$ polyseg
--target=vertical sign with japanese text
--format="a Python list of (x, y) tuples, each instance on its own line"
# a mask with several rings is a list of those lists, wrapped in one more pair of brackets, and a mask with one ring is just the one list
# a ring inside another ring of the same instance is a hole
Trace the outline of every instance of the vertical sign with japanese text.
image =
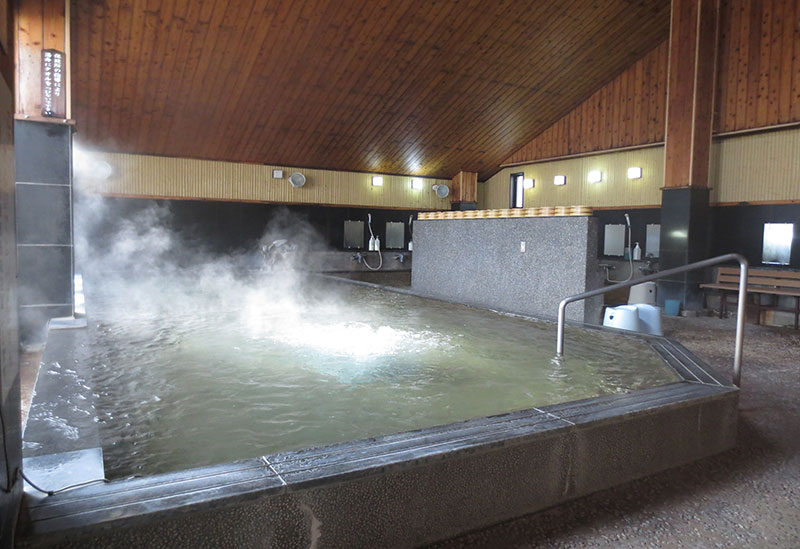
[(64, 86), (65, 82), (65, 64), (64, 53), (58, 50), (52, 49), (46, 49), (42, 51), (42, 84), (41, 89), (42, 111), (42, 115), (46, 117), (61, 118), (66, 118), (66, 95)]

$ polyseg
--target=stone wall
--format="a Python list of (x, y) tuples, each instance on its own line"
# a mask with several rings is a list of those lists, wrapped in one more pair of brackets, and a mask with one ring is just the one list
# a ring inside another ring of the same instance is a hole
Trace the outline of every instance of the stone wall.
[[(412, 272), (412, 287), (415, 293), (439, 299), (485, 308), (546, 318), (556, 318), (559, 303), (563, 298), (602, 286), (603, 273), (597, 267), (597, 219), (590, 217), (549, 217), (551, 218), (422, 220), (416, 222), (414, 230), (414, 266)], [(567, 307), (567, 319), (593, 323), (601, 322), (602, 297), (575, 303)], [(521, 252), (521, 242), (525, 243), (525, 250)]]

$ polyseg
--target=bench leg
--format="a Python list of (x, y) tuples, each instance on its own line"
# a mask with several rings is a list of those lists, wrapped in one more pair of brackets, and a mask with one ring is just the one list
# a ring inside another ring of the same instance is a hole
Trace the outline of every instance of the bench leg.
[(794, 317), (794, 327), (796, 330), (800, 328), (799, 322), (800, 318), (800, 297), (796, 297), (796, 305)]
[(720, 299), (720, 303), (719, 318), (721, 319), (723, 318), (726, 307), (727, 294), (728, 293), (723, 290), (721, 293)]
[(754, 294), (754, 298), (756, 303), (756, 309), (757, 313), (756, 324), (759, 325), (761, 324), (761, 304), (760, 295), (758, 294)]

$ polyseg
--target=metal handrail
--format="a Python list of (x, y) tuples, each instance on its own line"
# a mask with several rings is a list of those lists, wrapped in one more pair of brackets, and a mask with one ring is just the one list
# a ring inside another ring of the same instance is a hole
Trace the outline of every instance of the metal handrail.
[(577, 294), (566, 298), (560, 302), (558, 311), (557, 356), (563, 356), (564, 342), (565, 308), (567, 304), (607, 293), (607, 292), (640, 284), (644, 282), (657, 280), (673, 275), (732, 261), (737, 261), (740, 266), (739, 293), (738, 299), (733, 382), (736, 386), (740, 388), (744, 321), (745, 314), (746, 289), (748, 273), (748, 262), (742, 255), (731, 253), (659, 272), (636, 279)]

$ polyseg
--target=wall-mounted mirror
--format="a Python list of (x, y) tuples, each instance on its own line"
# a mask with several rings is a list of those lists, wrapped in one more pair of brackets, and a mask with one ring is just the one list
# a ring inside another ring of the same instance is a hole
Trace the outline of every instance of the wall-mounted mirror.
[(364, 248), (364, 221), (354, 221), (346, 220), (344, 223), (344, 248), (359, 249)]
[(405, 230), (404, 223), (400, 222), (386, 222), (386, 242), (385, 247), (388, 249), (403, 249), (405, 244)]
[(644, 257), (659, 258), (660, 242), (660, 224), (646, 224), (646, 239), (645, 244)]
[(625, 233), (626, 225), (622, 224), (605, 224), (604, 248), (603, 255), (608, 256), (624, 256), (625, 240)]

